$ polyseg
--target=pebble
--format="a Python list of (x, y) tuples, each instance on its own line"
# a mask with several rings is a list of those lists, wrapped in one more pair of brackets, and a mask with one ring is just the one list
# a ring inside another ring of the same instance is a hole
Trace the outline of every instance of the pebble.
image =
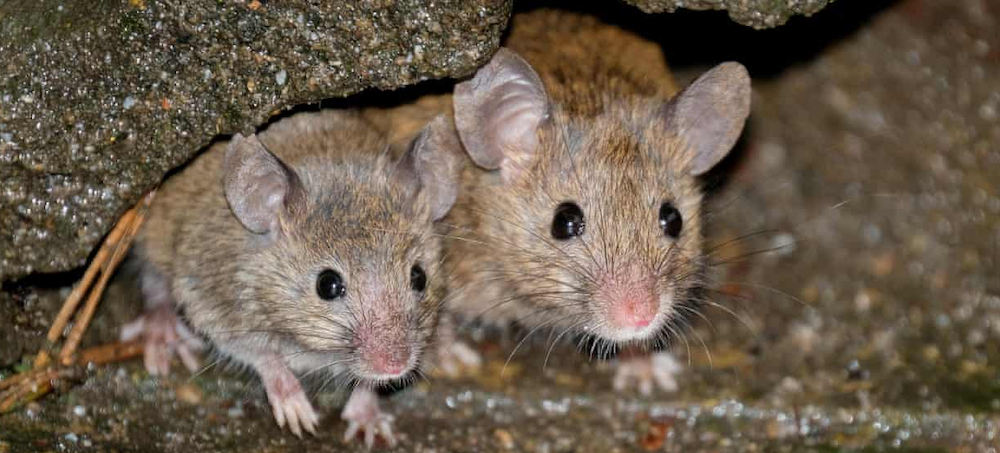
[(194, 405), (200, 403), (203, 398), (203, 392), (197, 387), (191, 383), (187, 383), (182, 385), (176, 389), (176, 395), (177, 399), (183, 402)]
[(494, 435), (497, 439), (500, 445), (503, 449), (510, 450), (514, 449), (515, 445), (513, 437), (507, 430), (499, 429), (494, 431)]

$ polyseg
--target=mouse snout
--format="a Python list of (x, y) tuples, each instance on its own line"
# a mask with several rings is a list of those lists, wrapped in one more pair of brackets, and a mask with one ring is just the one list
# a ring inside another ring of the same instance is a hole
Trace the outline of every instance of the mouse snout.
[(399, 317), (389, 316), (373, 316), (366, 318), (372, 322), (366, 322), (359, 326), (356, 333), (358, 346), (357, 353), (360, 374), (365, 377), (375, 379), (390, 379), (399, 377), (409, 372), (416, 361), (414, 357), (416, 348), (412, 344), (405, 321)]
[(644, 329), (654, 321), (659, 311), (659, 299), (654, 288), (654, 278), (649, 272), (634, 266), (629, 266), (616, 272), (610, 272), (601, 279), (595, 295), (600, 304), (606, 323), (613, 329), (617, 329), (629, 331)]
[(395, 346), (385, 347), (376, 346), (367, 348), (362, 351), (362, 359), (374, 375), (390, 377), (397, 377), (408, 371), (410, 360), (410, 348), (405, 346)]

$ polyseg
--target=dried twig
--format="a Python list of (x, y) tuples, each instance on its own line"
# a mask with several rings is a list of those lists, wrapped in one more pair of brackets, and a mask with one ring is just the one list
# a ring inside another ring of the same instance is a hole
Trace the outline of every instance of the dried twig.
[(123, 235), (115, 246), (110, 259), (107, 263), (103, 263), (101, 276), (96, 285), (91, 291), (83, 310), (77, 315), (77, 319), (60, 353), (60, 363), (67, 366), (73, 362), (72, 358), (91, 320), (108, 282), (114, 271), (126, 255), (132, 240), (136, 235), (155, 192), (150, 192), (136, 207), (132, 208), (133, 215), (129, 217), (127, 222), (123, 221), (118, 222), (125, 224), (126, 228)]
[(105, 239), (97, 253), (80, 281), (67, 298), (49, 329), (44, 347), (39, 351), (34, 363), (34, 369), (40, 369), (46, 367), (49, 363), (49, 350), (54, 347), (80, 302), (90, 291), (94, 279), (103, 268), (113, 248), (117, 247), (122, 236), (134, 220), (135, 207), (125, 212)]
[[(77, 358), (76, 351), (91, 320), (108, 282), (117, 267), (125, 257), (128, 249), (140, 226), (155, 194), (155, 190), (145, 196), (142, 201), (123, 215), (105, 239), (77, 287), (72, 291), (49, 329), (45, 343), (37, 355), (32, 369), (0, 381), (0, 413), (7, 412), (21, 402), (41, 396), (51, 391), (54, 380), (77, 373), (80, 366), (90, 363), (105, 363), (133, 357), (142, 353), (142, 344), (130, 343), (116, 343), (83, 350)], [(87, 300), (82, 310), (77, 314), (75, 322), (59, 355), (59, 364), (51, 365), (51, 354), (70, 319), (85, 296)]]
[(0, 392), (0, 414), (8, 412), (20, 403), (45, 395), (53, 389), (53, 381), (82, 373), (84, 368), (89, 364), (103, 364), (125, 360), (141, 355), (143, 351), (143, 346), (141, 342), (134, 341), (130, 342), (119, 342), (98, 346), (81, 351), (79, 357), (72, 366), (52, 367), (41, 369), (33, 369), (0, 381), (4, 385), (0, 389), (10, 387), (8, 391)]

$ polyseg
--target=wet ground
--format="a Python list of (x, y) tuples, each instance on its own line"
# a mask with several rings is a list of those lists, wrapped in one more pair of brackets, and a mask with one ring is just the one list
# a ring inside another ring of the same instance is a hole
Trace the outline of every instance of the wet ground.
[[(457, 380), (432, 378), (390, 398), (387, 406), (398, 415), (399, 451), (525, 451), (548, 452), (660, 451), (917, 451), (1000, 452), (1000, 33), (1000, 1), (909, 1), (861, 7), (838, 1), (812, 19), (794, 18), (786, 28), (763, 33), (726, 28), (733, 46), (690, 53), (668, 43), (685, 29), (663, 31), (666, 53), (688, 79), (706, 65), (730, 57), (745, 62), (756, 79), (753, 117), (739, 153), (711, 178), (710, 225), (715, 286), (704, 318), (674, 349), (686, 365), (678, 393), (647, 397), (610, 391), (610, 367), (573, 351), (572, 344), (556, 345), (547, 365), (548, 344), (542, 335), (517, 352), (500, 377), (504, 362), (521, 333), (478, 342), (490, 361), (480, 373)], [(95, 368), (80, 385), (0, 417), (0, 451), (362, 451), (358, 443), (343, 445), (338, 395), (319, 395), (325, 416), (319, 437), (300, 440), (277, 429), (253, 380), (216, 370), (193, 378), (184, 373), (167, 380), (150, 379), (137, 363)], [(794, 48), (776, 46), (805, 35)]]

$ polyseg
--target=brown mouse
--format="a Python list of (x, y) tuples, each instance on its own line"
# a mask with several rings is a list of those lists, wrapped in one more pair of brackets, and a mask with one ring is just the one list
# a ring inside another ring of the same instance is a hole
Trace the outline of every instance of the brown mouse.
[[(697, 312), (706, 265), (702, 232), (702, 190), (698, 180), (734, 147), (749, 113), (751, 90), (748, 73), (740, 63), (720, 63), (678, 93), (658, 51), (650, 55), (651, 42), (577, 14), (542, 10), (515, 16), (507, 45), (469, 80), (457, 84), (453, 94), (454, 122), (462, 143), (475, 165), (467, 166), (458, 202), (444, 221), (456, 238), (447, 242), (446, 266), (451, 280), (448, 306), (451, 311), (492, 322), (514, 321), (532, 329), (548, 327), (556, 339), (571, 335), (593, 341), (589, 353), (602, 355), (626, 347), (659, 349)], [(673, 375), (679, 367), (667, 352), (655, 352), (618, 364), (614, 387), (621, 389), (633, 377), (639, 378), (641, 391), (650, 392), (654, 383), (668, 391), (676, 388)]]
[(300, 437), (303, 430), (314, 433), (319, 419), (299, 381), (304, 378), (354, 387), (342, 415), (349, 423), (346, 438), (363, 429), (369, 446), (378, 431), (392, 443), (391, 417), (380, 412), (375, 387), (410, 379), (421, 364), (437, 323), (445, 284), (440, 273), (440, 240), (434, 232), (434, 221), (443, 217), (456, 199), (457, 175), (444, 172), (463, 158), (452, 146), (440, 146), (438, 130), (450, 123), (441, 117), (425, 129), (401, 158), (392, 158), (385, 136), (354, 111), (337, 110), (298, 114), (275, 123), (259, 134), (247, 137), (237, 134), (227, 143), (218, 143), (162, 185), (136, 242), (136, 252), (141, 268), (140, 286), (147, 305), (145, 315), (122, 331), (125, 338), (144, 336), (146, 369), (152, 374), (164, 374), (175, 351), (190, 370), (198, 368), (186, 324), (209, 343), (222, 359), (250, 368), (260, 376), (277, 423)]

